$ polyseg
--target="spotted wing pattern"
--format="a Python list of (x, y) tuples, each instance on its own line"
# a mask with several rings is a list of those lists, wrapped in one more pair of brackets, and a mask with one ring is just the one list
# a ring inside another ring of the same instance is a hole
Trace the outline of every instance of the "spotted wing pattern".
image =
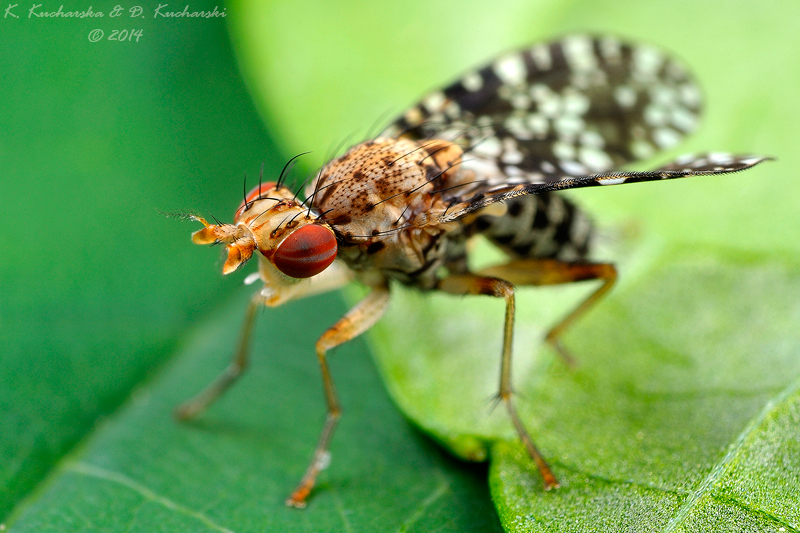
[(649, 181), (655, 181), (695, 176), (733, 173), (742, 171), (773, 158), (753, 155), (740, 156), (723, 153), (709, 153), (698, 155), (685, 155), (671, 163), (652, 171), (621, 171), (574, 177), (564, 175), (560, 180), (543, 183), (510, 183), (504, 186), (498, 186), (491, 190), (477, 192), (471, 198), (459, 203), (454, 203), (446, 214), (438, 219), (442, 222), (449, 222), (494, 203), (503, 202), (524, 195), (538, 194), (566, 189)]
[(459, 143), (466, 153), (460, 165), (475, 174), (475, 182), (444, 193), (454, 205), (445, 220), (452, 220), (481, 207), (516, 196), (568, 188), (740, 171), (761, 161), (759, 157), (719, 154), (685, 157), (652, 172), (614, 172), (625, 164), (646, 158), (675, 145), (696, 127), (701, 107), (700, 91), (684, 67), (655, 47), (626, 43), (615, 38), (574, 35), (504, 55), (479, 70), (471, 71), (441, 91), (433, 92), (392, 124), (382, 135), (422, 140), (439, 138)]
[(624, 43), (613, 37), (594, 37), (575, 35), (505, 55), (479, 70), (468, 73), (445, 89), (431, 94), (397, 120), (384, 134), (391, 136), (403, 135), (421, 139), (434, 137), (457, 141), (472, 157), (483, 160), (481, 164), (496, 165), (496, 179), (519, 178), (529, 182), (547, 182), (561, 179), (564, 175), (577, 176), (608, 171), (675, 145), (696, 126), (701, 105), (700, 91), (683, 67), (654, 47)]

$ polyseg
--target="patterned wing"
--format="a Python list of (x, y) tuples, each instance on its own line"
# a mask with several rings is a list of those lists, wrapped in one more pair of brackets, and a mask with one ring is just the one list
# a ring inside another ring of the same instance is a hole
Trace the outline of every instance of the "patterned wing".
[(384, 136), (405, 136), (417, 139), (442, 138), (458, 142), (470, 156), (464, 158), (464, 166), (474, 169), (482, 182), (471, 189), (463, 189), (460, 195), (463, 199), (471, 193), (487, 193), (494, 187), (518, 183), (548, 183), (569, 176), (582, 176), (610, 171), (632, 161), (648, 158), (659, 150), (670, 148), (696, 127), (701, 104), (700, 92), (684, 68), (674, 60), (653, 47), (622, 42), (615, 38), (575, 35), (503, 56), (479, 70), (468, 73), (445, 89), (431, 94), (401, 117), (384, 132)]
[(556, 181), (544, 183), (533, 183), (509, 184), (491, 191), (479, 191), (471, 198), (462, 202), (453, 204), (448, 212), (439, 218), (440, 223), (456, 220), (470, 213), (494, 203), (503, 202), (515, 197), (573, 188), (672, 179), (704, 175), (726, 174), (743, 171), (772, 158), (752, 155), (743, 156), (721, 153), (709, 153), (707, 154), (682, 156), (673, 162), (653, 171), (622, 171), (596, 174), (577, 177), (565, 176)]

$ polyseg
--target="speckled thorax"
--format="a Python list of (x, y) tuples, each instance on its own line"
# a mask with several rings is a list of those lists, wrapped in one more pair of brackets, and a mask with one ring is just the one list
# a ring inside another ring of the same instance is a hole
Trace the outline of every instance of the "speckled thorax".
[(333, 228), (339, 242), (339, 257), (361, 276), (380, 275), (431, 289), (435, 281), (437, 270), (463, 246), (462, 224), (458, 222), (442, 224), (436, 219), (451, 205), (447, 192), (472, 178), (472, 174), (457, 167), (462, 151), (457, 145), (443, 141), (419, 141), (380, 138), (357, 145), (325, 166), (307, 192), (322, 219)]

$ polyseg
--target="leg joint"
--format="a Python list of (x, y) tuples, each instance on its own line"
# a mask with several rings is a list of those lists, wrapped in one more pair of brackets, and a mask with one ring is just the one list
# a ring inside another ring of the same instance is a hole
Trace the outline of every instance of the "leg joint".
[(514, 296), (515, 289), (513, 284), (505, 280), (497, 278), (477, 278), (478, 290), (478, 294), (487, 295), (508, 299)]

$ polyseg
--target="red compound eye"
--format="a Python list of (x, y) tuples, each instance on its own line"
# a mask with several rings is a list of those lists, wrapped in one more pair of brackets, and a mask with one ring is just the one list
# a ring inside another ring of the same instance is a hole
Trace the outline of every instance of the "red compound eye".
[(335, 236), (329, 228), (318, 225), (306, 225), (296, 230), (283, 241), (276, 250), (272, 260), (275, 266), (283, 273), (294, 278), (306, 278), (311, 277), (325, 270), (335, 259), (337, 252), (337, 244)]
[(276, 182), (265, 182), (251, 190), (248, 194), (245, 200), (241, 203), (236, 212), (234, 218), (237, 221), (242, 214), (246, 205), (249, 206), (254, 201), (260, 197), (266, 197), (269, 195), (269, 191), (276, 187)]

